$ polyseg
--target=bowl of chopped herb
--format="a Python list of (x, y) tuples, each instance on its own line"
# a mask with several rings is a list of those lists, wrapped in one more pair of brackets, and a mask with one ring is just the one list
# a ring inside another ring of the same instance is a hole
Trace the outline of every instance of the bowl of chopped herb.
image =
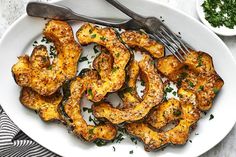
[(227, 36), (232, 36), (236, 35), (236, 1), (234, 0), (197, 0), (196, 3), (197, 12), (200, 19), (206, 26), (216, 33), (220, 35)]

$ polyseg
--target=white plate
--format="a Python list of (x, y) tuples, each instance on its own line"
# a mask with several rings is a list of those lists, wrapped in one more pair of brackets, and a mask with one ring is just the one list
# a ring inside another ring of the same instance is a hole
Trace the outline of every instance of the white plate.
[(196, 7), (198, 15), (201, 21), (209, 28), (216, 33), (220, 35), (227, 36), (232, 36), (236, 35), (236, 26), (234, 26), (234, 29), (231, 29), (224, 26), (219, 27), (215, 27), (211, 26), (211, 24), (205, 19), (205, 15), (203, 9), (203, 7), (201, 5), (203, 4), (204, 0), (196, 0)]
[[(235, 74), (236, 64), (229, 50), (219, 38), (207, 28), (199, 22), (192, 18), (178, 11), (161, 4), (156, 1), (146, 0), (119, 0), (128, 7), (137, 12), (144, 15), (150, 15), (158, 17), (162, 16), (168, 26), (173, 30), (177, 32), (181, 32), (182, 38), (196, 49), (208, 52), (213, 57), (215, 65), (215, 69), (224, 80), (225, 84), (211, 110), (205, 117), (199, 121), (197, 129), (191, 134), (190, 138), (193, 142), (180, 147), (169, 147), (163, 151), (149, 153), (144, 151), (142, 144), (135, 145), (128, 139), (118, 144), (112, 144), (102, 147), (98, 147), (92, 144), (86, 144), (82, 142), (74, 136), (68, 133), (62, 125), (51, 123), (50, 124), (42, 122), (38, 116), (34, 112), (30, 111), (21, 105), (19, 101), (19, 93), (20, 89), (16, 84), (11, 73), (11, 67), (17, 61), (17, 57), (27, 51), (35, 39), (39, 38), (46, 21), (38, 18), (34, 18), (24, 15), (12, 25), (3, 37), (0, 43), (0, 69), (1, 73), (0, 82), (0, 98), (1, 104), (8, 115), (15, 123), (21, 129), (34, 140), (49, 149), (61, 155), (70, 157), (83, 155), (90, 156), (131, 156), (128, 151), (133, 150), (134, 152), (133, 156), (180, 156), (182, 157), (197, 156), (207, 151), (223, 139), (229, 132), (235, 124), (236, 99), (234, 99), (236, 91), (236, 72)], [(83, 14), (100, 17), (119, 18), (125, 18), (125, 16), (104, 1), (98, 0), (66, 0), (57, 2), (71, 8), (77, 12)], [(209, 114), (216, 116), (213, 120), (209, 121)], [(112, 146), (116, 146), (116, 151), (113, 152)], [(200, 135), (195, 135), (196, 131)], [(79, 29), (75, 26), (74, 28)]]

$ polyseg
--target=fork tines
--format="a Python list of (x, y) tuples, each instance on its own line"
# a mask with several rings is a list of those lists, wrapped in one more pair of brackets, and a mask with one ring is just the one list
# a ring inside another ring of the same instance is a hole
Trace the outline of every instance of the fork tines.
[(189, 50), (181, 40), (177, 36), (176, 34), (171, 31), (168, 27), (163, 24), (164, 25), (160, 26), (160, 30), (157, 33), (153, 34), (154, 37), (161, 42), (162, 42), (167, 49), (181, 62), (184, 62), (185, 58), (184, 56), (191, 51), (189, 51)]

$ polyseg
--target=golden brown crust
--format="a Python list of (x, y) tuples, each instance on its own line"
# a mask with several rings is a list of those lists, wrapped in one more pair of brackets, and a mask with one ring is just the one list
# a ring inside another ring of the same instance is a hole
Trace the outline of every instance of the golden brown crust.
[(207, 111), (208, 110), (212, 107), (212, 103), (215, 97), (218, 92), (222, 87), (224, 83), (220, 76), (215, 72), (212, 59), (209, 55), (203, 52), (198, 52), (192, 51), (186, 56), (186, 60), (184, 63), (180, 63), (174, 56), (170, 56), (162, 58), (157, 62), (157, 67), (160, 72), (170, 80), (176, 83), (180, 87), (194, 91), (197, 97), (198, 101), (198, 108), (203, 111)]
[(69, 89), (71, 94), (67, 100), (63, 103), (63, 108), (62, 112), (64, 112), (66, 116), (64, 117), (67, 121), (67, 125), (68, 125), (74, 130), (72, 130), (74, 134), (80, 137), (89, 142), (99, 139), (109, 141), (115, 138), (117, 131), (115, 127), (111, 124), (109, 123), (97, 125), (96, 126), (88, 125), (84, 119), (81, 113), (80, 105), (80, 101), (83, 95), (86, 90), (88, 85), (91, 81), (96, 80), (98, 76), (96, 72), (94, 71), (86, 71), (83, 77), (78, 77), (73, 81), (72, 81), (70, 85), (70, 89)]
[(134, 47), (138, 47), (143, 49), (148, 52), (155, 58), (160, 58), (164, 56), (164, 46), (160, 44), (154, 40), (150, 39), (150, 37), (146, 34), (142, 32), (138, 31), (126, 31), (121, 34), (121, 38), (128, 46), (133, 48)]
[(28, 108), (32, 110), (34, 110), (38, 113), (42, 120), (47, 121), (53, 121), (55, 120), (63, 122), (64, 121), (61, 117), (58, 111), (58, 107), (60, 104), (62, 100), (62, 94), (61, 96), (60, 92), (56, 92), (56, 93), (50, 96), (46, 97), (47, 96), (42, 96), (37, 93), (31, 89), (26, 87), (21, 90), (20, 100), (23, 105)]
[[(28, 57), (27, 55), (19, 57), (18, 61), (12, 68), (12, 72), (16, 81), (19, 86), (25, 87), (29, 87), (41, 95), (47, 96), (51, 95), (57, 91), (59, 87), (63, 84), (65, 80), (69, 80), (75, 76), (77, 72), (77, 63), (81, 53), (81, 48), (74, 39), (72, 30), (69, 24), (65, 22), (52, 20), (47, 23), (43, 33), (44, 33), (45, 37), (52, 41), (55, 44), (58, 56), (54, 59), (52, 64), (50, 66), (49, 64), (46, 53), (46, 49), (42, 47), (37, 47), (35, 48), (31, 57)], [(41, 51), (45, 52), (45, 54), (38, 58), (37, 55), (37, 51)], [(45, 61), (43, 67), (37, 66), (37, 62)], [(41, 58), (42, 56), (47, 58)], [(37, 57), (34, 60), (33, 57)]]
[(93, 105), (93, 108), (92, 106), (94, 116), (98, 118), (103, 118), (107, 119), (114, 124), (119, 124), (123, 122), (130, 122), (139, 120), (145, 117), (153, 107), (157, 105), (162, 101), (163, 97), (163, 84), (154, 66), (153, 61), (149, 55), (144, 55), (143, 59), (139, 62), (139, 66), (141, 71), (147, 80), (145, 84), (146, 85), (147, 93), (143, 98), (143, 101), (136, 105), (130, 108), (121, 109), (115, 108), (110, 105), (106, 103), (102, 103), (97, 105)]
[(97, 70), (101, 78), (104, 78), (108, 76), (106, 75), (112, 72), (113, 60), (113, 59), (110, 53), (107, 53), (107, 50), (105, 48), (101, 48), (101, 53), (94, 59), (93, 64), (93, 68)]
[[(161, 108), (163, 104), (165, 108), (169, 108), (176, 107), (181, 110), (181, 116), (179, 116), (179, 121), (177, 125), (173, 128), (167, 131), (162, 131), (158, 132), (152, 129), (148, 124), (135, 122), (134, 123), (126, 124), (125, 128), (127, 129), (128, 133), (140, 139), (144, 142), (146, 151), (150, 151), (161, 148), (166, 145), (172, 143), (170, 144), (180, 145), (185, 144), (189, 136), (190, 130), (191, 132), (191, 127), (197, 122), (200, 117), (200, 112), (196, 109), (195, 105), (190, 102), (184, 101), (177, 102), (179, 101), (177, 100), (169, 100), (173, 102), (170, 102), (164, 103), (160, 105)], [(167, 123), (167, 121), (161, 122), (157, 119), (155, 121), (155, 118), (151, 124), (153, 124), (159, 128), (160, 128)], [(162, 110), (162, 109), (149, 115), (149, 117), (152, 116), (159, 117), (166, 112), (165, 109)], [(187, 94), (188, 97), (188, 95), (192, 95), (193, 94), (188, 92), (190, 91), (185, 91), (185, 93), (181, 92), (182, 95)], [(172, 119), (176, 119), (175, 117), (168, 115)], [(172, 104), (172, 103), (178, 103), (173, 105)], [(181, 106), (180, 108), (179, 104), (180, 102)], [(155, 115), (158, 114), (160, 115)]]
[(136, 88), (136, 82), (140, 72), (140, 69), (137, 61), (132, 61), (129, 66), (128, 69), (127, 75), (128, 79), (127, 87), (122, 91), (120, 93), (123, 103), (123, 104), (122, 108), (127, 108), (134, 107), (141, 102), (141, 99), (138, 94)]
[(182, 110), (181, 105), (179, 101), (173, 98), (169, 99), (169, 100), (164, 102), (159, 106), (154, 109), (152, 113), (150, 113), (150, 114), (145, 121), (153, 127), (157, 129), (161, 129), (162, 128), (171, 122), (180, 119), (181, 115), (182, 112), (180, 111)]
[(120, 89), (123, 85), (125, 81), (125, 69), (130, 59), (130, 53), (129, 51), (124, 44), (123, 45), (117, 36), (115, 31), (111, 28), (100, 28), (90, 24), (84, 24), (77, 32), (77, 37), (79, 41), (82, 45), (86, 45), (92, 43), (96, 43), (100, 45), (105, 47), (113, 57), (113, 67), (111, 72), (106, 75), (106, 77), (101, 77), (103, 78), (99, 79), (93, 83), (90, 84), (88, 89), (89, 91), (90, 89), (92, 94), (88, 96), (88, 99), (97, 102), (103, 99), (106, 94), (110, 92), (114, 92)]
[(40, 45), (38, 46), (37, 46), (34, 48), (30, 58), (29, 58), (32, 65), (32, 67), (36, 68), (40, 68), (38, 69), (48, 67), (50, 64), (50, 60), (48, 55), (46, 46)]

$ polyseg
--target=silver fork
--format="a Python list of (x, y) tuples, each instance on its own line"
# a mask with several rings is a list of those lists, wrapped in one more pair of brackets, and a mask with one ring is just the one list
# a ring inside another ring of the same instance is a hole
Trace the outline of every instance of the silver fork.
[(184, 55), (186, 55), (190, 52), (188, 48), (187, 47), (182, 40), (177, 37), (175, 33), (170, 30), (166, 25), (157, 18), (155, 17), (144, 17), (134, 12), (123, 5), (116, 0), (105, 0), (115, 7), (130, 17), (135, 20), (149, 33), (153, 35), (153, 37), (160, 41), (161, 43), (165, 45), (165, 46), (180, 62), (184, 62), (185, 58)]
[(78, 14), (74, 12), (70, 9), (66, 7), (53, 4), (44, 3), (40, 2), (29, 2), (26, 9), (28, 15), (30, 16), (48, 18), (52, 19), (65, 20), (76, 20), (93, 23), (106, 26), (127, 29), (138, 30), (142, 29), (159, 41), (181, 62), (184, 62), (185, 58), (184, 56), (189, 52), (189, 49), (185, 46), (184, 42), (180, 39), (164, 24), (160, 20), (155, 17), (144, 17), (132, 11), (126, 7), (115, 0), (105, 0), (127, 15), (132, 19), (121, 22), (109, 22), (105, 20), (90, 17)]

